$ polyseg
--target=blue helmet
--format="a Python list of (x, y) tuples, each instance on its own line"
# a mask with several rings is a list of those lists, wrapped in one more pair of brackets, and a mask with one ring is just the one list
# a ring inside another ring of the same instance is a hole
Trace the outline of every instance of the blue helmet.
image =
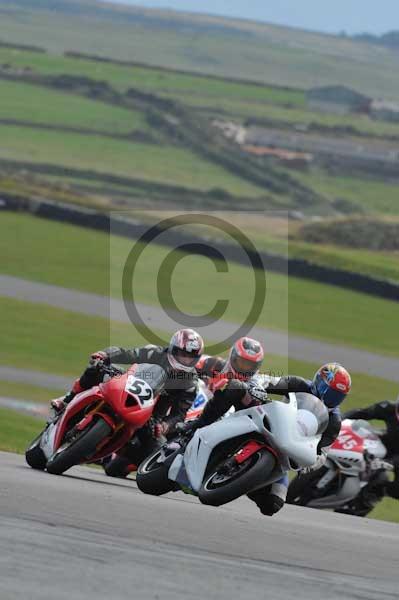
[(340, 405), (350, 391), (351, 387), (351, 378), (347, 370), (338, 363), (329, 363), (322, 366), (315, 374), (312, 383), (312, 393), (323, 401), (327, 408), (331, 409)]

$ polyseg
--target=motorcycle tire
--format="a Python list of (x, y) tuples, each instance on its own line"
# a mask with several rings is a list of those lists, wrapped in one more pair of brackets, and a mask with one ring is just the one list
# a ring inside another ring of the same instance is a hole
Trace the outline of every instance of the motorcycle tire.
[(115, 458), (111, 458), (105, 463), (103, 463), (103, 467), (105, 472), (107, 476), (117, 478), (126, 478), (130, 472), (128, 468), (131, 462), (129, 459), (123, 456), (118, 456)]
[(136, 482), (137, 486), (143, 493), (152, 495), (159, 496), (178, 489), (177, 484), (168, 479), (168, 468), (162, 463), (157, 462), (158, 458), (162, 453), (161, 449), (157, 449), (144, 460), (139, 466), (136, 476)]
[(334, 512), (341, 514), (343, 514), (360, 517), (365, 517), (373, 510), (375, 506), (366, 505), (359, 499), (355, 499), (343, 507), (335, 509)]
[(325, 467), (312, 472), (298, 476), (298, 474), (290, 483), (288, 489), (286, 503), (301, 506), (306, 506), (315, 496), (314, 486), (325, 471)]
[(78, 437), (69, 444), (60, 445), (60, 447), (47, 462), (46, 469), (48, 473), (59, 475), (63, 473), (73, 466), (88, 461), (96, 452), (98, 444), (112, 432), (112, 427), (102, 419), (98, 418), (89, 428), (82, 431)]
[(40, 446), (40, 443), (43, 433), (42, 431), (29, 445), (25, 452), (25, 458), (28, 465), (32, 468), (38, 470), (45, 470), (46, 466), (47, 460)]
[(259, 487), (262, 482), (266, 481), (273, 470), (276, 462), (275, 458), (270, 452), (264, 451), (258, 451), (237, 467), (236, 471), (231, 473), (223, 474), (223, 463), (219, 464), (217, 468), (213, 468), (211, 473), (208, 473), (199, 491), (198, 497), (203, 504), (215, 506), (219, 506), (232, 501), (250, 492)]

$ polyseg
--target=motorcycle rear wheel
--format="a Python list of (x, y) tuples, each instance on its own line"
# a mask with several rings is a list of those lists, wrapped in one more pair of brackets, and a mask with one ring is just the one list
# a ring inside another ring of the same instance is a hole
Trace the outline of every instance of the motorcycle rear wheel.
[(25, 458), (28, 465), (32, 468), (38, 470), (44, 470), (46, 467), (47, 460), (40, 446), (40, 442), (43, 434), (43, 430), (29, 445), (25, 452)]
[(59, 475), (63, 473), (73, 466), (89, 460), (96, 452), (97, 447), (101, 441), (105, 438), (112, 432), (112, 427), (101, 418), (98, 418), (89, 428), (84, 430), (77, 438), (70, 443), (62, 445), (47, 462), (46, 469), (48, 473)]
[(136, 483), (138, 487), (143, 493), (159, 496), (178, 489), (178, 486), (173, 482), (168, 479), (168, 469), (162, 462), (158, 463), (157, 460), (162, 454), (162, 449), (158, 449), (148, 456), (139, 466), (136, 476)]
[(267, 480), (274, 468), (276, 461), (274, 456), (269, 451), (258, 451), (230, 473), (223, 474), (223, 463), (214, 468), (207, 476), (200, 489), (198, 494), (200, 501), (204, 504), (215, 506), (219, 506), (232, 501), (254, 490), (263, 482)]

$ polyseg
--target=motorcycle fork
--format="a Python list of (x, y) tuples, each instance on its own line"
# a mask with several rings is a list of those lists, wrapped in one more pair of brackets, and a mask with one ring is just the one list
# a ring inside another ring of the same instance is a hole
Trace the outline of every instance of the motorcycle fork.
[(77, 423), (76, 428), (79, 431), (83, 430), (92, 420), (94, 416), (94, 414), (98, 413), (104, 404), (104, 401), (99, 401), (91, 410), (84, 415), (83, 419)]
[(110, 426), (113, 430), (113, 434), (117, 433), (125, 424), (121, 420), (117, 425), (114, 420), (106, 411), (100, 412), (104, 405), (106, 405), (105, 401), (99, 401), (99, 403), (87, 413), (84, 417), (75, 427), (80, 431), (82, 430), (92, 421), (95, 414), (99, 414)]

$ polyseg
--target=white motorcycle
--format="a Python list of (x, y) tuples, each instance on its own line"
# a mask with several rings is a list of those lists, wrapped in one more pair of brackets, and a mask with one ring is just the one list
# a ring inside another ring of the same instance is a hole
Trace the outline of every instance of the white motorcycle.
[(374, 429), (366, 420), (353, 420), (347, 419), (343, 421), (339, 435), (328, 451), (326, 464), (318, 470), (305, 475), (300, 475), (290, 482), (287, 498), (288, 503), (322, 509), (331, 509), (337, 512), (359, 516), (366, 516), (383, 497), (383, 486), (388, 480), (388, 472), (393, 470), (392, 464), (384, 460), (387, 451), (379, 436), (382, 433)]
[(180, 436), (169, 442), (146, 458), (139, 466), (136, 481), (140, 490), (148, 494), (157, 495), (180, 490), (198, 496), (202, 503), (217, 506), (227, 503), (241, 496), (279, 480), (288, 471), (311, 466), (316, 460), (318, 443), (328, 423), (328, 411), (319, 399), (307, 393), (290, 393), (288, 397), (236, 412), (210, 425), (197, 430), (188, 442), (187, 436)]

